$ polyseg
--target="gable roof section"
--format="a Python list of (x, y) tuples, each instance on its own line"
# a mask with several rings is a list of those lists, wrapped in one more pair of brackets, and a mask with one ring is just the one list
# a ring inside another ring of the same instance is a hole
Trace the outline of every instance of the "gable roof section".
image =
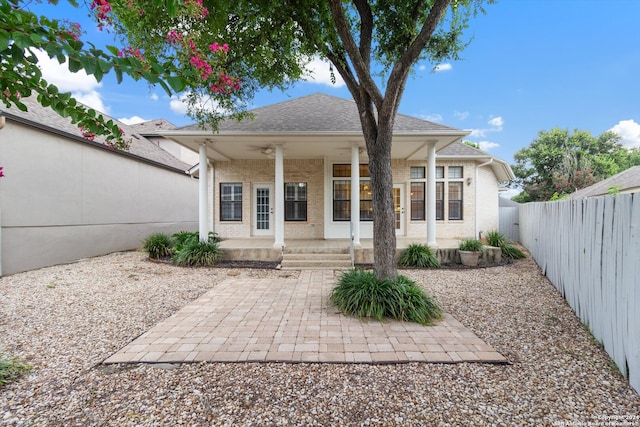
[[(71, 123), (71, 119), (62, 117), (50, 108), (45, 108), (37, 102), (35, 96), (22, 99), (23, 103), (27, 106), (28, 111), (24, 112), (15, 107), (7, 108), (3, 105), (0, 106), (0, 114), (27, 125), (38, 128), (44, 131), (55, 133), (70, 138), (84, 142), (91, 145), (101, 146), (108, 150), (114, 151), (104, 146), (105, 139), (101, 136), (96, 136), (95, 141), (86, 140), (77, 126)], [(125, 131), (125, 138), (130, 138), (131, 142), (129, 152), (116, 151), (117, 153), (140, 158), (165, 166), (185, 172), (190, 166), (176, 158), (143, 136), (133, 128), (102, 113), (106, 120), (112, 119)]]
[[(357, 107), (354, 101), (333, 96), (322, 93), (316, 93), (306, 96), (254, 109), (250, 111), (253, 115), (253, 120), (249, 118), (239, 122), (235, 120), (225, 120), (220, 123), (219, 130), (220, 134), (235, 132), (272, 132), (295, 133), (318, 132), (337, 133), (348, 132), (361, 133), (362, 130)], [(441, 131), (450, 132), (459, 130), (454, 128), (400, 114), (397, 114), (393, 133), (413, 133)], [(199, 125), (195, 124), (179, 128), (181, 130), (200, 130)]]
[(485, 166), (492, 168), (499, 182), (504, 182), (514, 180), (515, 176), (509, 164), (505, 161), (489, 154), (483, 151), (470, 146), (462, 142), (456, 141), (437, 152), (437, 159), (457, 160), (462, 159), (474, 160)]
[(174, 124), (166, 120), (167, 119), (160, 118), (130, 125), (130, 127), (140, 134), (143, 135), (157, 135), (157, 131), (166, 130), (172, 130), (177, 128)]
[(640, 191), (640, 165), (637, 165), (625, 170), (617, 174), (585, 188), (576, 191), (568, 196), (570, 199), (574, 199), (607, 195), (610, 187), (617, 187), (620, 192), (627, 193), (636, 192)]

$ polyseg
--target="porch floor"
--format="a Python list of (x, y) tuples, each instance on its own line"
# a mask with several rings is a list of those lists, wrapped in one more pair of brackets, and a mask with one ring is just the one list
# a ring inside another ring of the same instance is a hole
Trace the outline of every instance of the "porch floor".
[[(335, 249), (349, 249), (350, 245), (349, 239), (285, 239), (285, 248), (312, 248)], [(255, 237), (251, 238), (226, 239), (222, 241), (220, 245), (221, 249), (273, 249), (274, 239), (272, 238)], [(397, 237), (397, 249), (403, 249), (412, 243), (421, 243), (426, 244), (426, 239), (415, 238)], [(457, 248), (460, 241), (455, 239), (438, 239), (438, 248), (445, 249), (453, 249)], [(361, 249), (373, 249), (373, 239), (361, 239)]]

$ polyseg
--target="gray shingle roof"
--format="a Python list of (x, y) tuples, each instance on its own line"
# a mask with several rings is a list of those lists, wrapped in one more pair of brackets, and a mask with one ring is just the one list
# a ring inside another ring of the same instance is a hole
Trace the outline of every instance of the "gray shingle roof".
[[(82, 135), (82, 133), (76, 125), (72, 124), (70, 118), (63, 118), (50, 108), (46, 108), (40, 105), (34, 96), (21, 100), (27, 106), (28, 111), (24, 112), (15, 107), (6, 108), (4, 104), (0, 105), (0, 114), (4, 114), (9, 118), (14, 117), (26, 122), (40, 127), (44, 130), (64, 134), (69, 137), (79, 138), (88, 142)], [(179, 160), (166, 151), (144, 137), (133, 127), (124, 124), (103, 114), (106, 120), (112, 119), (125, 131), (125, 138), (131, 138), (131, 144), (129, 153), (161, 164), (185, 171), (191, 166)], [(96, 136), (95, 142), (104, 143), (104, 138), (100, 136)]]
[(640, 188), (640, 165), (638, 166), (634, 166), (588, 187), (581, 189), (569, 195), (571, 199), (600, 196), (608, 194), (608, 189), (615, 186), (620, 191), (631, 190), (629, 189)]
[(164, 130), (171, 130), (176, 129), (176, 126), (172, 123), (162, 118), (138, 123), (129, 126), (137, 132), (142, 135), (154, 135), (157, 131)]
[[(232, 132), (362, 132), (358, 111), (354, 101), (320, 93), (310, 95), (250, 110), (254, 116), (254, 120), (248, 119), (239, 122), (232, 120), (226, 120), (221, 123), (219, 129), (221, 133)], [(404, 115), (397, 114), (394, 131), (400, 133), (435, 131), (455, 131), (456, 129), (435, 123)], [(198, 125), (191, 125), (180, 128), (182, 130), (199, 130)]]
[(441, 157), (455, 156), (474, 157), (489, 157), (490, 155), (483, 151), (470, 146), (464, 143), (458, 141), (445, 147), (436, 154)]

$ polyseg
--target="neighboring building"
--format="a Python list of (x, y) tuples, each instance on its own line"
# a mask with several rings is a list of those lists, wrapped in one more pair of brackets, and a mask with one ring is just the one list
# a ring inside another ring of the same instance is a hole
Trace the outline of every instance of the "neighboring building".
[(172, 155), (176, 158), (191, 166), (199, 162), (198, 153), (191, 150), (170, 140), (158, 135), (158, 131), (171, 130), (176, 129), (176, 126), (170, 122), (164, 119), (157, 119), (131, 125), (130, 128), (135, 132), (144, 137)]
[[(156, 133), (200, 154), (200, 164), (206, 164), (206, 184), (200, 186), (200, 233), (213, 229), (223, 238), (272, 238), (274, 249), (283, 246), (288, 238), (324, 239), (349, 238), (351, 226), (357, 243), (372, 236), (372, 207), (368, 160), (357, 109), (353, 101), (322, 94), (314, 94), (253, 110), (253, 118), (240, 122), (232, 120), (221, 123), (219, 133), (213, 134), (194, 125)], [(437, 239), (466, 238), (498, 227), (498, 191), (500, 184), (513, 179), (514, 175), (508, 163), (460, 142), (469, 132), (399, 114), (395, 122), (392, 155), (397, 234), (437, 246)]]
[(568, 198), (574, 199), (607, 195), (611, 191), (622, 193), (632, 193), (640, 191), (640, 165), (638, 166), (634, 166), (608, 178), (570, 194)]
[(102, 144), (103, 140), (98, 137), (95, 142), (85, 139), (77, 127), (48, 108), (44, 108), (31, 98), (22, 101), (28, 106), (28, 112), (0, 106), (0, 115), (4, 124), (0, 130), (0, 162), (5, 174), (0, 180), (0, 276), (122, 250), (136, 249), (145, 237), (154, 232), (171, 232), (197, 229), (198, 213), (198, 181), (184, 173), (191, 165), (179, 160), (128, 126), (121, 124), (131, 142), (130, 152), (115, 151)]

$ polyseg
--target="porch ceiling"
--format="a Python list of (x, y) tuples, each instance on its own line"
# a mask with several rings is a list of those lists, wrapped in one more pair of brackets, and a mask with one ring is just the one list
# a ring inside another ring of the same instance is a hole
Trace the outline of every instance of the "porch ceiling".
[[(246, 159), (266, 159), (273, 158), (276, 145), (282, 144), (284, 157), (291, 159), (316, 159), (328, 157), (334, 159), (350, 159), (352, 145), (357, 144), (361, 149), (361, 159), (367, 159), (364, 139), (362, 133), (348, 132), (340, 133), (330, 132), (284, 133), (242, 133), (238, 132), (214, 134), (206, 131), (180, 130), (159, 132), (159, 134), (198, 153), (201, 143), (206, 143), (208, 158), (217, 161), (226, 161)], [(469, 131), (453, 130), (442, 130), (432, 133), (424, 132), (393, 134), (392, 159), (423, 160), (427, 158), (427, 145), (432, 142), (436, 142), (436, 152), (467, 135)]]

